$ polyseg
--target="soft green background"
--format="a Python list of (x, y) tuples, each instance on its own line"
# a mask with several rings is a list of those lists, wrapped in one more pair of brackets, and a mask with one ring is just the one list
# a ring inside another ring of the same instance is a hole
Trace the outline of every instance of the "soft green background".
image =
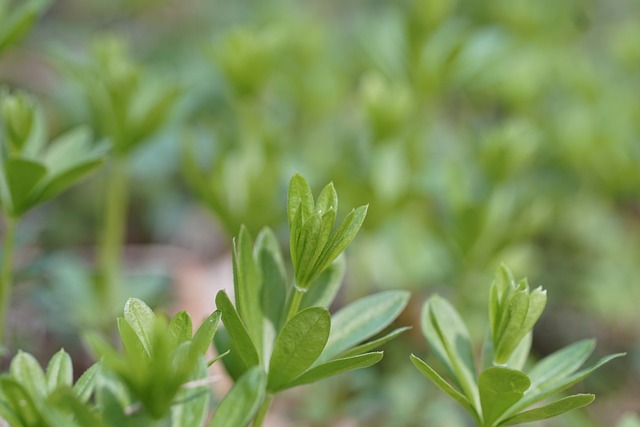
[[(479, 344), (488, 325), (485, 308), (491, 277), (501, 261), (547, 290), (550, 302), (535, 332), (534, 353), (541, 356), (582, 337), (597, 337), (599, 354), (627, 351), (630, 355), (609, 365), (580, 388), (598, 395), (592, 407), (546, 425), (613, 426), (627, 409), (639, 411), (640, 367), (638, 326), (640, 227), (640, 4), (633, 0), (511, 0), (305, 1), (102, 1), (55, 0), (25, 40), (0, 55), (0, 84), (32, 91), (44, 104), (52, 136), (77, 124), (89, 123), (101, 133), (100, 117), (90, 116), (84, 100), (92, 95), (69, 64), (90, 64), (92, 47), (101, 37), (120, 37), (132, 60), (140, 65), (151, 96), (171, 86), (179, 89), (178, 105), (153, 139), (133, 150), (128, 243), (150, 247), (155, 244), (184, 246), (209, 260), (227, 251), (242, 222), (255, 234), (263, 224), (275, 229), (286, 243), (286, 186), (294, 170), (306, 175), (316, 192), (332, 179), (342, 202), (339, 217), (358, 205), (370, 204), (363, 230), (348, 251), (348, 281), (341, 302), (381, 289), (410, 289), (415, 296), (399, 324), (417, 324), (419, 306), (435, 290), (454, 301)], [(74, 331), (95, 313), (84, 306), (83, 272), (98, 232), (104, 174), (98, 174), (81, 186), (28, 215), (18, 240), (30, 263), (17, 273), (16, 298), (44, 319), (37, 336), (79, 347)], [(321, 383), (292, 394), (286, 411), (296, 425), (325, 426), (344, 418), (369, 426), (465, 426), (469, 421), (414, 370), (407, 354), (427, 355), (426, 345), (417, 328), (388, 347), (382, 366)], [(172, 272), (159, 270), (140, 272), (133, 292), (161, 304), (165, 284), (155, 278)], [(15, 335), (13, 348), (41, 346), (28, 327)], [(185, 234), (213, 236), (204, 246), (190, 246), (179, 238)], [(202, 208), (213, 214), (204, 221), (193, 221), (193, 212)], [(12, 318), (19, 326), (29, 312)]]

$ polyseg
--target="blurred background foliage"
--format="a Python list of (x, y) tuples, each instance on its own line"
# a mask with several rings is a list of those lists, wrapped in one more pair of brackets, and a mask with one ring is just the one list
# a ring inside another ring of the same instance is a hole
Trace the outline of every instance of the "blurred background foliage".
[[(640, 340), (638, 306), (640, 299), (640, 4), (634, 0), (539, 0), (504, 0), (294, 1), (54, 0), (25, 40), (0, 52), (0, 85), (31, 91), (43, 104), (51, 135), (85, 124), (114, 145), (111, 164), (80, 186), (29, 214), (18, 237), (20, 251), (10, 350), (21, 347), (48, 358), (62, 342), (67, 349), (81, 351), (76, 332), (84, 326), (99, 323), (132, 293), (160, 306), (169, 302), (175, 284), (174, 263), (157, 247), (184, 248), (205, 263), (224, 255), (242, 223), (254, 233), (268, 224), (286, 241), (285, 192), (293, 171), (304, 173), (315, 189), (332, 179), (346, 208), (371, 204), (363, 230), (348, 252), (348, 284), (343, 302), (379, 289), (410, 289), (415, 296), (401, 323), (417, 325), (418, 308), (427, 295), (437, 291), (456, 301), (479, 343), (487, 326), (485, 305), (491, 276), (501, 261), (548, 290), (550, 302), (534, 338), (534, 351), (540, 357), (579, 338), (596, 336), (601, 354), (628, 350), (629, 357), (602, 371), (587, 386), (599, 396), (590, 409), (562, 418), (563, 426), (603, 426), (618, 422), (625, 411), (640, 411)], [(282, 409), (295, 425), (326, 426), (340, 421), (373, 426), (466, 426), (469, 421), (413, 371), (407, 354), (427, 352), (417, 329), (389, 347), (381, 367), (330, 380), (290, 395), (290, 405)], [(108, 307), (92, 291), (87, 278), (99, 234), (108, 173), (126, 153), (129, 201), (124, 264), (131, 282)]]

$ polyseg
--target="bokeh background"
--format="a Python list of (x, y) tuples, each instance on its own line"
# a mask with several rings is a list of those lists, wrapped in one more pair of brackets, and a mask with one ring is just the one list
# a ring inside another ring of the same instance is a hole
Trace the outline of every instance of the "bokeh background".
[[(316, 191), (332, 180), (342, 201), (339, 217), (358, 205), (371, 204), (364, 228), (348, 251), (347, 280), (335, 307), (379, 289), (410, 289), (414, 297), (397, 324), (418, 326), (420, 306), (435, 291), (451, 299), (467, 321), (479, 347), (487, 326), (486, 307), (489, 285), (500, 262), (548, 290), (549, 304), (535, 331), (533, 353), (538, 358), (581, 338), (597, 337), (597, 355), (626, 350), (628, 356), (608, 365), (579, 387), (597, 394), (596, 402), (588, 408), (538, 426), (633, 426), (627, 415), (640, 410), (640, 6), (636, 0), (441, 0), (353, 1), (56, 0), (46, 10), (27, 37), (0, 55), (0, 85), (28, 90), (44, 105), (50, 134), (56, 135), (76, 125), (89, 124), (98, 137), (110, 137), (109, 126), (94, 97), (98, 85), (114, 85), (130, 103), (162, 104), (166, 110), (128, 156), (130, 202), (127, 217), (124, 278), (113, 306), (104, 303), (89, 284), (104, 207), (104, 187), (110, 164), (62, 196), (30, 213), (20, 228), (16, 279), (10, 317), (10, 352), (22, 347), (45, 360), (61, 346), (74, 353), (79, 365), (91, 363), (79, 337), (86, 327), (111, 328), (126, 296), (136, 295), (169, 312), (185, 307), (201, 316), (214, 309), (213, 293), (230, 283), (229, 246), (242, 223), (255, 233), (266, 224), (278, 232), (286, 251), (286, 188), (293, 171), (302, 172)], [(273, 426), (468, 426), (470, 421), (409, 364), (408, 354), (429, 354), (418, 327), (387, 346), (382, 365), (288, 393), (274, 408)]]

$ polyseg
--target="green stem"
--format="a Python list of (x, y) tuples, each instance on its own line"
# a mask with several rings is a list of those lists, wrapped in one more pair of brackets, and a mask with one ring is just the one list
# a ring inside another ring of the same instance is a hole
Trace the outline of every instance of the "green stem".
[(253, 423), (253, 427), (261, 427), (267, 414), (272, 402), (274, 398), (274, 395), (268, 394), (265, 398), (257, 413)]
[(4, 340), (5, 324), (11, 291), (12, 272), (14, 248), (15, 233), (17, 226), (18, 220), (8, 216), (5, 219), (5, 232), (3, 244), (2, 258), (2, 269), (0, 273), (0, 345)]
[(290, 302), (287, 317), (285, 322), (289, 320), (298, 312), (301, 302), (306, 290), (301, 289), (294, 285), (294, 293), (292, 294), (292, 298)]
[(105, 213), (104, 224), (100, 241), (99, 254), (99, 266), (100, 272), (96, 290), (101, 300), (107, 303), (112, 303), (113, 292), (116, 287), (120, 278), (122, 249), (125, 236), (125, 227), (128, 199), (128, 172), (127, 163), (125, 158), (115, 156), (112, 161), (107, 180)]

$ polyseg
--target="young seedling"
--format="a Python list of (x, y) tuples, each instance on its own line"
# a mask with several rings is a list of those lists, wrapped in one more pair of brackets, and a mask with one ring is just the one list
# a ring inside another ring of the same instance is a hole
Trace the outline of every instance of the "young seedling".
[(410, 359), (419, 370), (465, 409), (481, 427), (497, 427), (535, 421), (553, 417), (590, 404), (596, 397), (592, 394), (575, 394), (531, 409), (527, 408), (548, 398), (579, 382), (605, 363), (625, 354), (621, 353), (604, 357), (591, 367), (579, 370), (594, 349), (594, 340), (583, 340), (568, 346), (542, 359), (530, 369), (523, 371), (531, 344), (531, 330), (543, 311), (546, 301), (546, 292), (540, 288), (530, 291), (526, 278), (516, 283), (508, 267), (501, 266), (491, 287), (489, 308), (490, 330), (483, 354), (483, 364), (479, 375), (474, 363), (471, 342), (465, 325), (458, 313), (446, 300), (436, 295), (425, 302), (422, 313), (422, 329), (431, 350), (444, 368), (451, 381), (447, 380), (421, 359), (412, 354)]
[(308, 183), (297, 173), (291, 180), (288, 196), (291, 256), (294, 272), (293, 282), (289, 281), (275, 235), (268, 228), (261, 231), (254, 245), (248, 231), (243, 227), (233, 247), (235, 307), (224, 291), (219, 292), (215, 300), (226, 328), (216, 338), (215, 345), (221, 352), (230, 349), (230, 353), (223, 361), (228, 372), (236, 382), (234, 388), (222, 402), (213, 419), (211, 426), (246, 426), (252, 419), (255, 427), (261, 426), (274, 396), (282, 390), (314, 382), (347, 371), (370, 366), (381, 360), (382, 352), (372, 351), (408, 328), (399, 328), (380, 338), (360, 344), (386, 328), (396, 318), (406, 305), (409, 295), (402, 291), (386, 291), (366, 297), (343, 308), (331, 316), (327, 308), (334, 299), (343, 277), (345, 263), (338, 257), (354, 238), (363, 222), (367, 211), (365, 206), (353, 210), (334, 231), (338, 202), (337, 196), (332, 184), (327, 185), (315, 202)]
[(4, 332), (4, 323), (10, 292), (15, 231), (19, 221), (29, 210), (64, 191), (101, 165), (104, 161), (107, 148), (105, 144), (95, 145), (90, 131), (85, 128), (78, 128), (65, 133), (47, 144), (45, 124), (42, 114), (35, 100), (24, 93), (18, 92), (11, 94), (5, 91), (0, 94), (0, 206), (5, 218), (2, 269), (0, 276), (0, 343)]

